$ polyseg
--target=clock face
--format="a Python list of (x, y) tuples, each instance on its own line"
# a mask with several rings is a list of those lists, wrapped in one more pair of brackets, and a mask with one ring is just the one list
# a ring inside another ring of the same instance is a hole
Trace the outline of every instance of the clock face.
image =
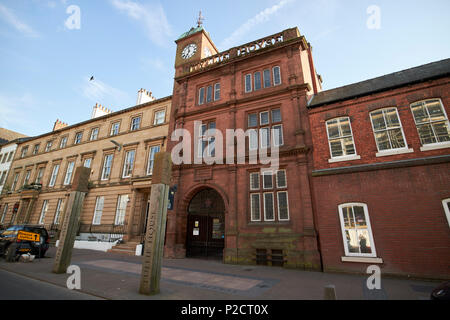
[(188, 59), (192, 57), (196, 52), (197, 50), (197, 45), (194, 43), (190, 43), (192, 44), (187, 45), (183, 50), (181, 54), (181, 57), (184, 59)]

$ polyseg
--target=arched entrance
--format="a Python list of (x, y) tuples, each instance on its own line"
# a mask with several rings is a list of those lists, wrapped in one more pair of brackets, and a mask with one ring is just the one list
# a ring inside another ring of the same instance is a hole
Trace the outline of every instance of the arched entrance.
[(200, 191), (192, 198), (188, 206), (187, 232), (186, 247), (186, 257), (192, 257), (222, 258), (225, 240), (225, 206), (222, 198), (218, 192), (211, 188), (207, 188)]

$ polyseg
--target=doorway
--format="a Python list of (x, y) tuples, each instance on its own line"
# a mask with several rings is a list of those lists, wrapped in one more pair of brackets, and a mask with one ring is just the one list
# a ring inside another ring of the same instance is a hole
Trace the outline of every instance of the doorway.
[(223, 201), (219, 193), (212, 189), (208, 188), (198, 192), (192, 199), (188, 207), (186, 254), (187, 257), (198, 257), (218, 259), (222, 259), (225, 240), (225, 209)]

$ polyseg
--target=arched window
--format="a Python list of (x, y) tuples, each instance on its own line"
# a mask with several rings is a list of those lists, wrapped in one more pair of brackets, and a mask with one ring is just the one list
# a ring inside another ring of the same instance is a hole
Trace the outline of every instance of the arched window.
[(372, 233), (370, 223), (367, 204), (362, 203), (348, 203), (339, 205), (339, 211), (344, 247), (346, 256), (376, 257), (376, 252)]

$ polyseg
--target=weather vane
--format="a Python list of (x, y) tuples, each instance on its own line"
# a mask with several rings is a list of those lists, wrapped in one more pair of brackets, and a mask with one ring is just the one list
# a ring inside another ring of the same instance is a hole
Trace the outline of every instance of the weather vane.
[(202, 27), (203, 20), (204, 20), (206, 19), (202, 16), (202, 12), (200, 11), (199, 10), (199, 15), (197, 23), (199, 28), (201, 25)]

